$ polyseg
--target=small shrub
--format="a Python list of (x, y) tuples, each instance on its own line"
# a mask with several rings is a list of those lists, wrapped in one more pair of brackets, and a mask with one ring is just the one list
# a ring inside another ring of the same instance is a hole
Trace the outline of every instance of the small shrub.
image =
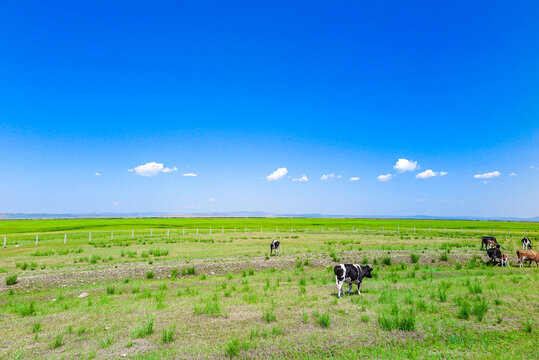
[(391, 265), (391, 258), (389, 257), (385, 257), (382, 259), (382, 263), (387, 266)]
[(147, 271), (146, 275), (147, 279), (152, 279), (154, 278), (154, 274), (153, 271), (149, 270), (150, 271)]
[(458, 318), (467, 320), (468, 318), (469, 320), (470, 312), (470, 304), (466, 301), (465, 300), (460, 302), (460, 306), (459, 311), (457, 315)]
[(368, 323), (370, 319), (368, 315), (362, 315), (360, 318), (360, 320), (364, 323)]
[(269, 323), (276, 321), (276, 316), (272, 309), (267, 309), (263, 311), (263, 320)]
[(51, 349), (55, 349), (61, 347), (63, 344), (63, 336), (62, 334), (58, 334), (55, 339), (51, 342), (50, 347)]
[(440, 256), (440, 260), (446, 262), (448, 261), (448, 256), (447, 252), (445, 252)]
[(474, 294), (478, 294), (482, 293), (482, 287), (480, 283), (478, 282), (474, 282), (473, 284), (471, 283), (468, 284), (468, 286), (470, 293)]
[(208, 297), (204, 299), (201, 303), (194, 305), (194, 313), (197, 315), (204, 314), (212, 316), (220, 316), (222, 313), (222, 309), (216, 294), (212, 297)]
[(34, 323), (32, 328), (32, 332), (35, 333), (37, 333), (41, 331), (41, 324), (39, 323)]
[(10, 286), (16, 284), (17, 282), (18, 276), (17, 274), (13, 274), (7, 277), (6, 276), (5, 282), (6, 280), (6, 285)]
[(187, 274), (190, 275), (195, 275), (196, 273), (194, 266), (190, 266), (192, 267), (188, 267), (187, 270)]
[(533, 324), (531, 319), (528, 319), (524, 327), (524, 331), (528, 333), (531, 333), (533, 328)]
[(113, 285), (109, 285), (108, 287), (107, 285), (106, 291), (108, 295), (113, 295), (115, 292), (115, 287)]
[(410, 257), (411, 262), (415, 264), (416, 262), (417, 264), (420, 257), (419, 255), (415, 254), (411, 254)]
[(172, 269), (171, 273), (171, 277), (172, 279), (176, 279), (178, 277), (178, 273), (179, 273), (177, 268), (173, 268), (175, 269)]
[(324, 328), (328, 328), (330, 325), (330, 319), (329, 312), (324, 313), (320, 313), (316, 312), (314, 314), (316, 321), (320, 326)]
[(481, 300), (473, 305), (471, 312), (477, 319), (480, 323), (483, 320), (484, 316), (488, 310), (489, 306), (487, 301), (483, 298), (481, 298)]
[(21, 316), (31, 316), (35, 315), (36, 310), (35, 309), (35, 303), (33, 302), (29, 302), (31, 303), (24, 303), (17, 306), (17, 309), (18, 311)]
[(165, 343), (169, 343), (173, 341), (175, 331), (175, 327), (173, 326), (168, 329), (163, 329), (162, 338), (162, 342)]
[(152, 334), (153, 332), (153, 318), (149, 318), (148, 320), (144, 322), (136, 328), (134, 329), (133, 333), (133, 337), (136, 338), (143, 338)]
[(227, 343), (225, 347), (225, 354), (229, 356), (235, 356), (239, 355), (240, 351), (240, 342), (238, 338), (234, 337), (228, 342)]

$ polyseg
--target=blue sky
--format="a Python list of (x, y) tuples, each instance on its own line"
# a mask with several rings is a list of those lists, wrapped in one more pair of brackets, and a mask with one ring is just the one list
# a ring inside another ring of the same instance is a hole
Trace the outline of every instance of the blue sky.
[[(158, 211), (169, 212), (242, 211), (369, 215), (498, 216), (539, 217), (539, 2), (469, 1), (403, 3), (395, 1), (297, 1), (214, 1), (146, 3), (137, 1), (88, 3), (28, 1), (2, 3), (0, 11), (0, 212), (111, 212)], [(169, 170), (148, 176), (149, 162)], [(287, 174), (272, 182), (266, 177), (282, 167)], [(408, 172), (394, 168), (399, 158), (409, 160)], [(379, 175), (393, 175), (388, 181), (379, 181)], [(487, 179), (473, 176), (492, 173)], [(309, 181), (291, 181), (306, 176)]]

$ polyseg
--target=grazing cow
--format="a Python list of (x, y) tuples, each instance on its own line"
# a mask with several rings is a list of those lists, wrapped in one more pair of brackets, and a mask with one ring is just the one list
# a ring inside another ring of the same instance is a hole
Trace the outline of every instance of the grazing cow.
[(343, 284), (346, 283), (350, 284), (348, 292), (349, 296), (352, 288), (352, 284), (356, 284), (358, 287), (358, 295), (360, 295), (360, 289), (361, 283), (364, 277), (372, 278), (371, 270), (373, 270), (371, 266), (367, 265), (362, 266), (357, 264), (342, 264), (334, 266), (334, 271), (338, 293), (338, 297), (341, 297), (342, 288)]
[(539, 268), (539, 252), (532, 250), (517, 250), (517, 255), (519, 259), (519, 266), (522, 267), (523, 261), (526, 260), (529, 262), (529, 266), (531, 266), (531, 262), (534, 260)]
[(504, 266), (508, 267), (509, 265), (508, 255), (506, 254), (502, 254), (501, 261), (501, 266), (504, 267)]
[(524, 250), (532, 250), (532, 248), (531, 243), (529, 239), (525, 237), (521, 241), (523, 251)]
[(275, 240), (271, 242), (270, 247), (270, 255), (271, 257), (272, 253), (277, 256), (279, 254), (280, 248), (280, 242), (277, 240)]
[(500, 245), (495, 246), (497, 247), (490, 248), (487, 250), (487, 254), (490, 259), (490, 260), (492, 263), (496, 263), (498, 259), (499, 259), (501, 263), (502, 255), (500, 249)]
[(484, 245), (486, 250), (487, 250), (492, 247), (494, 247), (499, 244), (498, 243), (495, 237), (491, 236), (483, 236), (482, 239), (482, 245), (481, 249), (483, 249)]

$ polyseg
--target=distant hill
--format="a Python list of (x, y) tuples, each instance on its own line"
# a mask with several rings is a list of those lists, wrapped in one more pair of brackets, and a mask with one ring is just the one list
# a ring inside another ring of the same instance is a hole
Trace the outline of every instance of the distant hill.
[(287, 214), (269, 213), (258, 211), (253, 212), (245, 211), (237, 212), (214, 212), (190, 213), (143, 212), (125, 213), (85, 213), (73, 214), (69, 213), (63, 214), (41, 213), (0, 213), (0, 220), (21, 219), (48, 219), (91, 218), (130, 218), (153, 217), (265, 217), (272, 218), (276, 217), (301, 218), (371, 218), (394, 219), (415, 219), (460, 220), (479, 220), (502, 221), (514, 221), (539, 222), (539, 216), (530, 218), (502, 217), (485, 217), (455, 216), (451, 217), (443, 216), (430, 216), (424, 215), (406, 216), (384, 215), (350, 215), (328, 214)]

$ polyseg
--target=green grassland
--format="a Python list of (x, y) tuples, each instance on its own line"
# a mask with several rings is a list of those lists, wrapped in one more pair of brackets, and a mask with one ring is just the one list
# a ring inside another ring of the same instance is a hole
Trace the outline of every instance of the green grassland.
[[(534, 266), (517, 268), (515, 251), (520, 248), (521, 230), (528, 229), (532, 244), (537, 244), (537, 223), (472, 222), (341, 219), (89, 219), (83, 220), (0, 221), (0, 231), (8, 235), (8, 244), (0, 253), (0, 358), (102, 359), (231, 358), (354, 359), (358, 358), (477, 359), (534, 358), (539, 337), (536, 315), (539, 296), (537, 289), (539, 270)], [(364, 280), (360, 296), (355, 285), (352, 294), (337, 298), (332, 267), (339, 262), (368, 263), (374, 267), (374, 278)], [(513, 266), (503, 268), (487, 264), (485, 252), (480, 250), (480, 236), (493, 230)], [(282, 256), (269, 256), (269, 244), (274, 238), (282, 241)], [(39, 232), (39, 244), (35, 246), (35, 234)]]

